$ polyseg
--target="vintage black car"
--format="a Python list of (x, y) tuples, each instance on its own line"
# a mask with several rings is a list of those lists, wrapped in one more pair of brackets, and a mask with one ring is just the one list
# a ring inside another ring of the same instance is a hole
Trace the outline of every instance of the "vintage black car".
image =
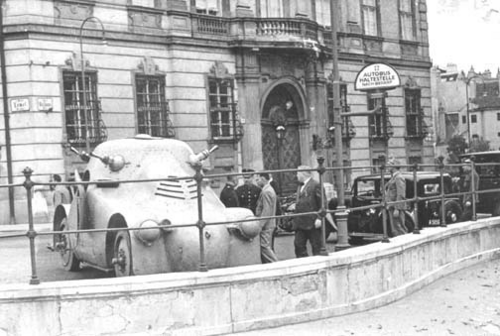
[[(367, 237), (371, 237), (383, 234), (383, 208), (379, 206), (382, 200), (381, 177), (380, 174), (356, 177), (351, 191), (352, 197), (349, 203), (351, 209), (348, 216), (348, 229), (349, 235), (352, 239)], [(417, 196), (421, 198), (435, 197), (431, 199), (420, 200), (416, 207), (415, 202), (411, 200), (414, 196), (414, 174), (410, 172), (401, 172), (406, 181), (406, 191), (407, 207), (405, 224), (409, 233), (415, 229), (415, 221), (418, 217), (419, 227), (434, 226), (441, 224), (441, 177), (439, 172), (423, 172), (417, 172)], [(458, 222), (462, 213), (462, 208), (458, 198), (446, 196), (444, 198), (446, 223), (450, 224)], [(452, 180), (450, 174), (443, 174), (444, 190), (444, 196), (452, 193)], [(368, 209), (356, 210), (352, 208), (370, 206), (374, 206)], [(391, 175), (384, 175), (385, 185), (389, 180)], [(388, 235), (391, 236), (391, 231), (388, 227)]]
[(475, 168), (479, 176), (479, 185), (475, 188), (480, 191), (491, 190), (490, 192), (484, 193), (479, 193), (476, 212), (492, 214), (494, 216), (500, 216), (500, 191), (493, 191), (493, 189), (500, 189), (500, 151), (488, 151), (486, 152), (479, 152), (464, 154), (460, 156), (462, 162), (468, 159), (472, 159), (476, 165)]

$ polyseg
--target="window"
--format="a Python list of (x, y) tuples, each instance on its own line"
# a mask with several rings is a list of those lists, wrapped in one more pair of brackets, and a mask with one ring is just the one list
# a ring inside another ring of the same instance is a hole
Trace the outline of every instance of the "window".
[(265, 1), (261, 1), (261, 17), (273, 17), (275, 18), (284, 17), (283, 5), (282, 0), (263, 0)]
[(96, 73), (85, 73), (84, 84), (85, 82), (85, 100), (83, 93), (82, 77), (80, 72), (64, 71), (63, 76), (64, 104), (67, 141), (74, 146), (85, 146), (87, 137), (90, 144), (97, 144), (106, 140), (106, 130), (100, 116), (100, 104), (97, 98), (97, 77)]
[(411, 0), (399, 0), (399, 9), (401, 37), (402, 40), (415, 40), (415, 21), (414, 8)]
[(477, 115), (473, 114), (471, 116), (471, 123), (477, 123)]
[[(334, 108), (333, 89), (333, 85), (330, 81), (327, 85), (327, 91), (328, 113), (329, 121), (331, 126), (334, 119)], [(354, 137), (353, 133), (354, 131), (354, 127), (349, 117), (342, 117), (342, 134), (343, 138), (350, 138)], [(340, 84), (340, 105), (342, 113), (348, 112), (350, 108), (347, 103), (347, 84)]]
[(426, 132), (425, 125), (423, 119), (423, 115), (420, 103), (421, 97), (421, 93), (419, 89), (404, 89), (405, 99), (406, 126), (408, 137), (421, 137), (426, 135), (425, 132)]
[(462, 122), (463, 124), (467, 123), (467, 119), (466, 116), (462, 116)]
[(382, 108), (383, 112), (382, 113), (378, 112), (368, 117), (369, 125), (369, 134), (370, 138), (375, 138), (382, 139), (386, 137), (387, 133), (387, 128), (388, 124), (387, 119), (387, 115), (384, 110), (385, 102), (385, 97), (369, 97), (368, 102), (368, 109), (373, 110), (378, 107)]
[(136, 91), (138, 132), (142, 134), (148, 134), (157, 137), (173, 137), (174, 135), (173, 129), (169, 117), (169, 112), (168, 103), (165, 97), (165, 80), (164, 76), (156, 76), (136, 75)]
[(208, 81), (209, 89), (210, 122), (212, 139), (216, 140), (233, 139), (237, 136), (236, 131), (236, 125), (235, 120), (236, 110), (234, 102), (234, 79), (230, 78), (221, 78), (209, 77)]
[(332, 0), (317, 0), (315, 6), (316, 6), (315, 11), (316, 9), (316, 20), (318, 24), (326, 27), (330, 27), (331, 25), (330, 12), (330, 1)]
[(196, 13), (201, 14), (212, 15), (214, 16), (218, 15), (220, 6), (219, 5), (219, 0), (197, 0), (195, 1)]
[(362, 0), (362, 11), (363, 31), (365, 35), (378, 36), (378, 17), (379, 13), (378, 0)]
[(500, 121), (500, 113), (497, 113), (497, 121)]
[(154, 7), (155, 3), (155, 1), (153, 0), (132, 0), (131, 3), (131, 4), (135, 6), (148, 7)]

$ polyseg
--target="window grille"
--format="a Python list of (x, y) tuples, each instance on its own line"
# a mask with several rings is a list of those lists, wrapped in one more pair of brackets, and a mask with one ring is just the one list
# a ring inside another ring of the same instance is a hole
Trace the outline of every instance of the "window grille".
[(101, 112), (100, 103), (97, 97), (97, 77), (96, 73), (85, 73), (84, 82), (86, 96), (84, 100), (82, 77), (80, 72), (65, 71), (63, 74), (63, 86), (64, 94), (66, 131), (67, 141), (74, 146), (80, 147), (85, 145), (87, 137), (90, 144), (95, 145), (107, 140), (107, 130), (101, 118)]
[(408, 137), (424, 137), (427, 135), (427, 131), (426, 126), (423, 119), (423, 111), (421, 105), (421, 93), (419, 89), (404, 89), (405, 99), (406, 126)]
[(241, 135), (241, 127), (238, 116), (237, 118), (236, 104), (234, 100), (234, 79), (230, 78), (221, 78), (209, 77), (208, 81), (209, 89), (209, 99), (210, 115), (211, 135), (213, 140), (238, 140)]
[[(344, 140), (348, 140), (354, 137), (356, 134), (355, 128), (350, 118), (351, 117), (343, 116), (342, 119), (342, 136)], [(333, 84), (328, 82), (327, 87), (327, 93), (328, 109), (329, 119), (331, 126), (334, 119), (334, 113)], [(341, 113), (345, 113), (350, 112), (350, 107), (347, 101), (347, 84), (340, 84), (340, 101)]]
[(387, 108), (385, 106), (385, 97), (369, 97), (368, 102), (368, 109), (373, 110), (377, 108), (381, 108), (381, 112), (379, 111), (373, 114), (368, 117), (369, 127), (369, 135), (371, 139), (379, 139), (386, 140), (392, 136), (393, 134), (392, 126), (388, 118)]
[(159, 137), (169, 138), (175, 135), (169, 116), (169, 106), (165, 96), (165, 80), (164, 76), (156, 76), (136, 75), (136, 82), (137, 117), (138, 132), (142, 134), (148, 134), (152, 136)]

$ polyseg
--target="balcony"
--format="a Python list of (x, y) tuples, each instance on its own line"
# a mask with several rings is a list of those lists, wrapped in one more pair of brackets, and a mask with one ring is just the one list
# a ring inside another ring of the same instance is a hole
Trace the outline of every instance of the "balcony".
[(231, 44), (236, 47), (259, 48), (296, 49), (309, 49), (319, 53), (325, 48), (324, 39), (324, 28), (320, 27), (317, 23), (307, 19), (287, 18), (254, 18), (247, 17), (231, 19)]

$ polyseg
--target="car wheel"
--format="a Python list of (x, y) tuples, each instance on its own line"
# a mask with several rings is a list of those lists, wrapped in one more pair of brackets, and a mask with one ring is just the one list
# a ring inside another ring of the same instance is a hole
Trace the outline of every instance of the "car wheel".
[(112, 262), (114, 266), (115, 274), (116, 277), (120, 277), (133, 275), (132, 266), (132, 260), (131, 247), (130, 236), (127, 231), (119, 231), (115, 238), (113, 259)]
[[(62, 233), (55, 236), (56, 245), (55, 245), (60, 254), (62, 265), (65, 270), (70, 271), (76, 271), (80, 270), (80, 262), (74, 254), (73, 248), (71, 245), (71, 240), (68, 234)], [(61, 219), (58, 227), (60, 231), (68, 231), (67, 218), (65, 217)]]
[(458, 202), (454, 201), (448, 201), (450, 202), (445, 203), (445, 215), (446, 223), (449, 224), (457, 223), (460, 219), (462, 215), (462, 209)]

